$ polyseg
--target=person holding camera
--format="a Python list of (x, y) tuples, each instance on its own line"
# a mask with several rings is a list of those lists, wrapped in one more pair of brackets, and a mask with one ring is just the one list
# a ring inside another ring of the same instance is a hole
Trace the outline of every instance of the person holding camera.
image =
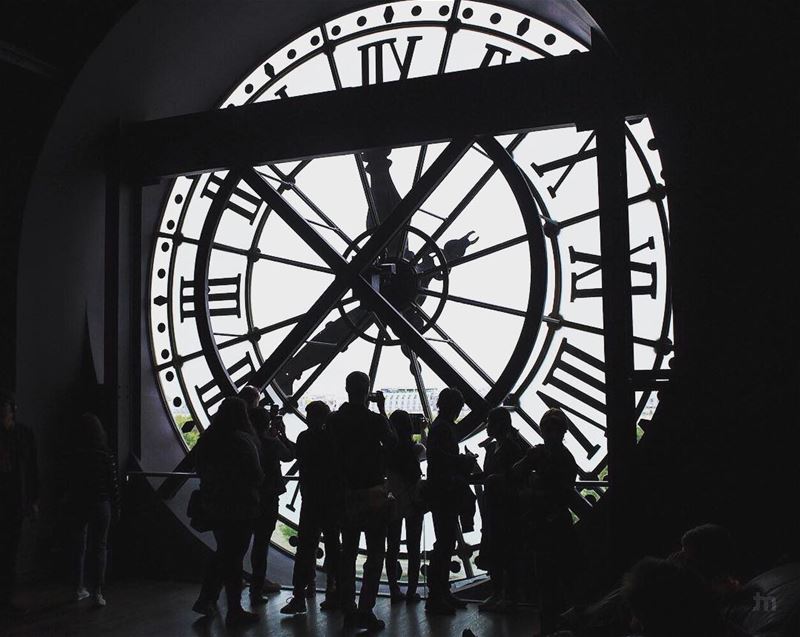
[(471, 494), (468, 479), (475, 466), (475, 454), (460, 454), (455, 429), (455, 423), (465, 403), (460, 390), (446, 387), (439, 395), (437, 405), (439, 412), (432, 424), (428, 438), (427, 452), (428, 464), (427, 492), (432, 514), (436, 539), (429, 567), (430, 594), (425, 607), (426, 612), (432, 614), (453, 615), (456, 608), (466, 608), (466, 603), (451, 594), (449, 583), (450, 561), (456, 549), (459, 517), (469, 505), (465, 500), (467, 491)]
[[(384, 558), (389, 510), (388, 492), (384, 483), (385, 469), (385, 453), (397, 445), (397, 437), (390, 425), (385, 413), (385, 400), (382, 393), (370, 394), (370, 378), (366, 373), (355, 371), (347, 376), (345, 386), (349, 399), (329, 417), (327, 426), (336, 444), (340, 470), (345, 488), (345, 507), (342, 531), (342, 559), (340, 571), (341, 599), (345, 616), (345, 626), (366, 628), (373, 631), (385, 628), (385, 623), (376, 617), (373, 611), (377, 595)], [(362, 531), (366, 535), (367, 553), (358, 605), (355, 605), (355, 570), (359, 544)], [(380, 413), (375, 413), (368, 408), (368, 401), (375, 401)]]
[(340, 607), (339, 592), (340, 545), (338, 520), (341, 507), (341, 489), (337, 459), (334, 454), (335, 448), (329, 431), (325, 423), (331, 411), (329, 406), (321, 401), (312, 401), (306, 407), (306, 417), (307, 429), (298, 435), (296, 449), (299, 477), (299, 486), (302, 497), (298, 529), (298, 543), (293, 575), (293, 598), (279, 611), (284, 614), (295, 614), (307, 612), (306, 595), (309, 589), (313, 590), (316, 571), (316, 555), (319, 544), (320, 532), (324, 534), (325, 553), (326, 589), (325, 600), (319, 605), (322, 611), (334, 610)]
[(251, 556), (251, 567), (252, 575), (249, 592), (251, 604), (263, 604), (266, 600), (262, 595), (279, 592), (281, 588), (279, 583), (268, 580), (266, 576), (270, 540), (276, 526), (278, 518), (279, 496), (286, 491), (280, 463), (293, 460), (295, 456), (295, 446), (286, 436), (280, 409), (274, 403), (269, 411), (259, 405), (261, 394), (257, 388), (247, 385), (240, 391), (239, 396), (247, 404), (249, 417), (256, 437), (260, 463), (265, 476), (260, 488), (260, 512), (254, 523)]
[[(424, 445), (413, 440), (415, 427), (410, 414), (403, 410), (396, 410), (391, 414), (390, 422), (398, 437), (398, 446), (387, 455), (387, 481), (389, 490), (396, 500), (396, 511), (388, 526), (387, 547), (385, 563), (392, 602), (405, 600), (408, 604), (420, 601), (420, 595), (416, 592), (420, 569), (420, 554), (422, 529), (425, 510), (421, 498), (421, 471), (420, 462), (425, 456), (426, 450)], [(406, 531), (406, 544), (408, 560), (407, 589), (405, 594), (401, 591), (398, 583), (401, 534), (404, 520)], [(420, 434), (424, 431), (421, 417), (418, 421)]]

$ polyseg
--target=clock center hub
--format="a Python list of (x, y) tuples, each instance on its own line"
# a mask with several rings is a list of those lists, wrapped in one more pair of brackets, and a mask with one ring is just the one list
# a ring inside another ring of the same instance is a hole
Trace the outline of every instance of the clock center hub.
[(373, 288), (377, 282), (377, 290), (391, 303), (398, 309), (403, 310), (411, 306), (411, 302), (418, 296), (418, 272), (407, 260), (399, 258), (383, 259), (377, 266), (377, 271), (373, 276)]

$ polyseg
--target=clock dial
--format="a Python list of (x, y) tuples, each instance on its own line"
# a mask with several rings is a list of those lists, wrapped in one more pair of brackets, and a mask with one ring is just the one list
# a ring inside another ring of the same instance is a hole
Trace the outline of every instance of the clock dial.
[[(387, 407), (432, 415), (438, 390), (455, 383), (467, 396), (465, 446), (476, 452), (485, 435), (478, 426), (480, 412), (503, 401), (512, 407), (515, 425), (531, 444), (539, 443), (538, 420), (547, 408), (560, 406), (571, 420), (566, 442), (586, 478), (602, 477), (605, 465), (605, 386), (600, 235), (595, 132), (566, 127), (476, 140), (387, 149), (176, 178), (166, 199), (154, 242), (150, 286), (150, 330), (155, 373), (170, 417), (178, 427), (191, 418), (196, 430), (182, 434), (188, 448), (208, 423), (223, 396), (253, 378), (270, 380), (264, 400), (293, 406), (285, 421), (291, 437), (302, 429), (303, 406), (312, 400), (325, 400), (334, 408), (345, 400), (343, 377), (355, 368), (371, 372), (375, 388), (387, 393)], [(581, 54), (587, 48), (552, 25), (514, 10), (482, 2), (395, 2), (377, 5), (315, 26), (263, 59), (221, 102), (222, 107), (558, 55)], [(635, 360), (636, 369), (660, 369), (670, 362), (672, 335), (668, 268), (669, 237), (668, 214), (657, 144), (646, 117), (626, 125)], [(293, 484), (281, 502), (283, 535), (278, 540), (286, 549), (298, 517), (298, 498)], [(648, 417), (657, 404), (654, 394), (637, 394), (639, 416)], [(379, 238), (391, 223), (401, 231), (386, 243)], [(475, 568), (465, 556), (458, 576), (471, 576)], [(479, 527), (464, 539), (473, 544), (479, 540)]]

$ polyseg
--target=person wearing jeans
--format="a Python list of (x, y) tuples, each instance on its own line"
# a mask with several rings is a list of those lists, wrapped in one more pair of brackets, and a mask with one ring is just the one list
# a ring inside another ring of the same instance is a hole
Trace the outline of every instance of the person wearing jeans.
[(458, 444), (454, 428), (455, 421), (464, 406), (464, 398), (456, 388), (445, 388), (439, 395), (437, 405), (439, 412), (431, 426), (427, 447), (428, 469), (427, 487), (436, 538), (429, 566), (429, 577), (430, 593), (425, 609), (427, 613), (449, 615), (454, 614), (456, 608), (466, 608), (466, 603), (456, 598), (450, 591), (449, 576), (451, 558), (455, 551), (458, 532), (459, 517), (464, 508), (464, 494), (468, 488), (468, 476), (474, 464), (474, 456), (459, 453)]
[(118, 520), (120, 512), (118, 479), (116, 462), (109, 448), (105, 431), (99, 419), (94, 414), (86, 413), (79, 418), (73, 439), (74, 447), (66, 457), (62, 470), (65, 489), (64, 500), (64, 509), (69, 526), (72, 543), (72, 568), (75, 600), (80, 601), (91, 596), (95, 606), (101, 607), (107, 605), (102, 591), (105, 584), (107, 559), (107, 542), (112, 519)]
[(253, 524), (253, 540), (251, 554), (251, 567), (250, 596), (251, 604), (262, 604), (266, 602), (263, 594), (275, 593), (281, 590), (280, 584), (266, 578), (270, 542), (278, 520), (279, 497), (286, 489), (282, 474), (281, 463), (295, 459), (295, 445), (287, 438), (282, 419), (278, 414), (272, 414), (258, 404), (262, 394), (254, 387), (249, 385), (240, 390), (239, 397), (248, 405), (248, 415), (255, 433), (260, 463), (265, 476), (259, 490), (260, 512)]
[[(390, 417), (390, 423), (398, 437), (398, 445), (387, 457), (388, 486), (396, 502), (396, 516), (389, 522), (387, 539), (386, 562), (386, 570), (392, 602), (405, 601), (413, 604), (421, 599), (416, 591), (419, 579), (421, 538), (424, 515), (424, 511), (420, 498), (421, 473), (420, 461), (425, 455), (425, 446), (414, 442), (411, 416), (405, 410), (395, 410)], [(405, 520), (406, 546), (408, 560), (407, 585), (406, 593), (401, 592), (398, 581), (399, 575), (399, 559), (402, 529)]]
[(334, 443), (325, 424), (331, 409), (323, 401), (312, 401), (306, 407), (308, 429), (298, 435), (296, 445), (300, 490), (302, 497), (297, 539), (298, 543), (293, 575), (293, 598), (279, 611), (284, 614), (295, 614), (307, 612), (306, 597), (313, 586), (316, 574), (316, 556), (319, 545), (320, 533), (324, 533), (325, 549), (326, 592), (325, 599), (320, 606), (321, 610), (334, 610), (340, 607), (339, 590), (340, 543), (339, 536), (338, 513), (341, 509), (342, 492)]
[[(374, 615), (373, 611), (383, 565), (388, 517), (388, 499), (385, 484), (385, 454), (397, 445), (397, 437), (385, 416), (385, 399), (381, 392), (370, 395), (370, 377), (364, 372), (351, 372), (344, 383), (349, 400), (328, 418), (327, 425), (335, 444), (339, 467), (345, 490), (345, 513), (342, 528), (342, 558), (340, 570), (341, 601), (345, 615), (345, 625), (377, 630), (384, 628), (386, 624)], [(355, 587), (355, 564), (362, 530), (366, 534), (367, 554), (358, 606), (354, 605)], [(377, 403), (380, 414), (367, 409), (370, 398)]]

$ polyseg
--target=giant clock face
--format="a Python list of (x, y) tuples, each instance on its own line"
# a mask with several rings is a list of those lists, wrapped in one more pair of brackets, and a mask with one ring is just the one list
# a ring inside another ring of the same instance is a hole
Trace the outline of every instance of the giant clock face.
[[(359, 153), (176, 178), (168, 195), (156, 231), (150, 280), (150, 329), (154, 368), (167, 411), (178, 429), (189, 418), (199, 426), (183, 436), (188, 448), (210, 420), (224, 394), (241, 385), (282, 346), (294, 353), (274, 371), (264, 399), (297, 407), (285, 418), (291, 438), (303, 428), (304, 404), (323, 399), (334, 408), (345, 400), (344, 376), (352, 370), (372, 371), (374, 388), (386, 392), (388, 408), (435, 415), (435, 396), (456, 377), (471, 405), (512, 404), (515, 425), (531, 444), (539, 443), (538, 421), (548, 407), (560, 406), (572, 421), (566, 441), (586, 478), (602, 476), (606, 458), (603, 325), (595, 134), (590, 130), (559, 128), (477, 140), (464, 150), (445, 143)], [(222, 108), (350, 87), (587, 51), (584, 46), (553, 25), (497, 4), (457, 1), (383, 3), (315, 26), (264, 58), (221, 102)], [(668, 218), (657, 145), (646, 117), (627, 124), (627, 156), (635, 357), (636, 369), (665, 368), (671, 355), (671, 319), (668, 268)], [(359, 260), (366, 289), (340, 286), (337, 304), (318, 315), (319, 328), (301, 342), (290, 342), (293, 328), (319, 305), (316, 301)], [(379, 246), (376, 237), (399, 203), (412, 205), (410, 220), (386, 246)], [(282, 522), (290, 527), (298, 522), (298, 500), (292, 487), (281, 502)], [(656, 406), (654, 395), (637, 394), (638, 414), (646, 417)], [(463, 443), (475, 452), (486, 435), (478, 428)], [(198, 292), (195, 282), (207, 271), (209, 289)], [(419, 188), (435, 173), (434, 187)]]

